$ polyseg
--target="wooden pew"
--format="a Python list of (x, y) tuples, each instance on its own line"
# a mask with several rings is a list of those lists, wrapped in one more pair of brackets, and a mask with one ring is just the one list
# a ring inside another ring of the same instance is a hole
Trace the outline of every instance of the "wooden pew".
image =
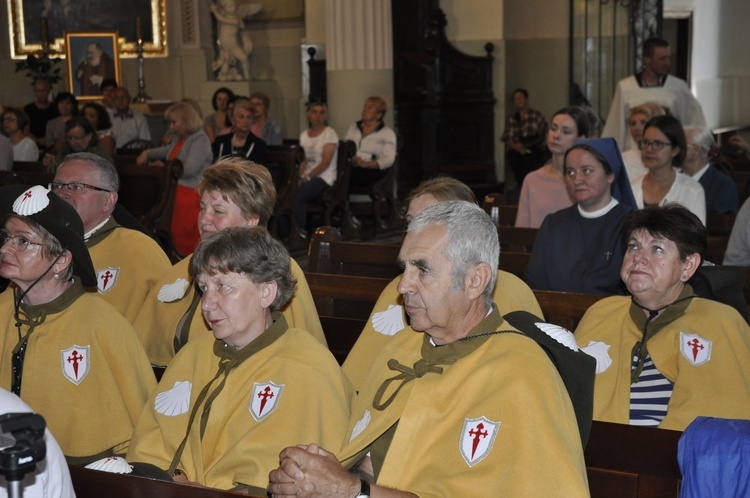
[(139, 166), (125, 162), (118, 162), (117, 168), (120, 179), (120, 187), (118, 201), (122, 205), (146, 227), (155, 239), (174, 262), (176, 258), (171, 239), (171, 224), (178, 181), (183, 172), (183, 166), (180, 160), (168, 160), (164, 166)]
[(706, 222), (706, 226), (708, 233), (708, 246), (706, 255), (706, 259), (716, 264), (722, 264), (723, 259), (734, 222), (736, 218), (736, 214), (707, 214)]
[(317, 309), (329, 348), (341, 365), (359, 336), (373, 307), (384, 288), (391, 282), (391, 278), (381, 278), (315, 273), (307, 272), (305, 276)]
[[(396, 262), (401, 245), (351, 242), (342, 241), (340, 233), (332, 227), (321, 227), (314, 232), (308, 250), (308, 271), (319, 273), (330, 273), (380, 277), (385, 278), (394, 278), (401, 273)], [(512, 273), (522, 279), (523, 272), (531, 256), (530, 252), (524, 251), (520, 252), (502, 249), (500, 254), (499, 269)], [(508, 229), (519, 235), (518, 237), (509, 237), (514, 246), (533, 244), (535, 229), (500, 227), (501, 235)]]
[(677, 444), (682, 432), (660, 429), (648, 428), (594, 421), (585, 454), (589, 487), (592, 498), (676, 498), (679, 494), (681, 475), (677, 461)]
[[(406, 211), (397, 197), (397, 183), (399, 167), (399, 157), (395, 161), (382, 178), (368, 187), (350, 188), (350, 204), (352, 211), (360, 220), (367, 218), (372, 219), (373, 229), (373, 235), (376, 239), (379, 234), (404, 231), (405, 223), (404, 215)], [(364, 201), (354, 201), (354, 196), (362, 196), (368, 199)]]
[(290, 251), (296, 251), (307, 246), (307, 240), (294, 229), (294, 203), (300, 166), (305, 157), (304, 152), (298, 143), (278, 146), (268, 146), (266, 150), (266, 160), (272, 173), (272, 177), (276, 177), (274, 181), (278, 183), (276, 201), (273, 214), (268, 226), (270, 232), (276, 237), (284, 242)]
[(490, 216), (496, 226), (514, 226), (516, 218), (518, 206), (516, 205), (507, 204), (504, 195), (499, 193), (489, 193), (484, 199), (482, 204), (484, 209)]
[(371, 243), (347, 242), (342, 240), (340, 232), (332, 227), (320, 227), (313, 233), (308, 250), (308, 262), (307, 271), (315, 273), (325, 273), (367, 276), (393, 279), (401, 273), (397, 261), (400, 245), (391, 245)]
[(147, 497), (170, 498), (228, 498), (240, 496), (256, 496), (221, 490), (187, 485), (141, 477), (103, 472), (76, 466), (69, 466), (75, 493), (78, 498), (138, 498)]
[(499, 269), (513, 274), (519, 278), (524, 279), (524, 270), (530, 259), (532, 253), (526, 252), (501, 251), (499, 265)]
[(602, 295), (553, 291), (533, 290), (535, 296), (544, 315), (545, 321), (561, 326), (571, 331), (575, 331), (580, 321), (590, 306), (608, 296)]
[(537, 228), (518, 227), (508, 226), (498, 226), (497, 228), (501, 251), (524, 252), (531, 253), (538, 232)]
[[(677, 462), (677, 444), (682, 432), (593, 421), (590, 438), (584, 454), (592, 498), (676, 498), (679, 494), (681, 475)], [(229, 498), (233, 496), (249, 496), (229, 491), (197, 487), (133, 476), (107, 473), (71, 466), (70, 471), (76, 493), (79, 498), (91, 498), (105, 496), (109, 498), (130, 498), (151, 496), (163, 498)]]
[(359, 223), (352, 214), (349, 202), (349, 184), (353, 157), (356, 152), (356, 147), (354, 142), (347, 140), (339, 142), (337, 158), (337, 175), (333, 185), (325, 189), (316, 200), (308, 204), (308, 217), (312, 216), (314, 221), (316, 216), (321, 221), (318, 225), (335, 226), (341, 231), (344, 238), (350, 239), (358, 237), (360, 227)]
[[(333, 186), (326, 188), (315, 201), (308, 203), (307, 211), (309, 220), (322, 226), (326, 225), (337, 226), (346, 238), (356, 238), (359, 233), (359, 224), (351, 212), (348, 196), (348, 186), (351, 167), (351, 161), (355, 151), (354, 143), (350, 141), (340, 141), (338, 146), (337, 165), (337, 176)], [(286, 170), (289, 175), (277, 195), (277, 202), (271, 231), (283, 240), (290, 252), (298, 251), (307, 249), (308, 241), (302, 234), (306, 227), (298, 227), (294, 215), (294, 208), (300, 171), (300, 164), (304, 158), (304, 152), (301, 147), (292, 145), (280, 146), (295, 154), (290, 158), (282, 159), (286, 165)]]
[(0, 171), (0, 185), (42, 185), (47, 186), (54, 178), (54, 173), (43, 171), (30, 171)]

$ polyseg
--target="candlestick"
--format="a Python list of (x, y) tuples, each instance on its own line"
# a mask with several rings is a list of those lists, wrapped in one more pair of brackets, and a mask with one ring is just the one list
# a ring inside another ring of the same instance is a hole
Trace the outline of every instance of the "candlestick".
[(136, 16), (136, 37), (137, 41), (141, 42), (142, 38), (142, 20), (140, 16)]
[(43, 50), (47, 50), (49, 46), (49, 40), (48, 21), (47, 17), (41, 17), (41, 34), (42, 46)]

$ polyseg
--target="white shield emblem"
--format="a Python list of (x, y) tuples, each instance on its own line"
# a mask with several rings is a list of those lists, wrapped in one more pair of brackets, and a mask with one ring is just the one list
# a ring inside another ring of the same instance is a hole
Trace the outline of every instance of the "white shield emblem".
[(278, 404), (284, 385), (278, 385), (270, 381), (266, 383), (254, 383), (249, 408), (251, 414), (256, 421), (260, 421), (268, 416), (274, 411)]
[(465, 419), (463, 426), (459, 443), (459, 449), (463, 458), (470, 467), (484, 459), (491, 451), (500, 426), (502, 422), (493, 422), (483, 416), (475, 419)]
[(680, 332), (680, 347), (682, 354), (692, 365), (697, 366), (703, 365), (711, 359), (712, 341), (704, 338), (697, 334), (687, 334), (683, 332)]
[(115, 286), (119, 272), (119, 268), (107, 267), (109, 268), (98, 270), (97, 273), (97, 286), (99, 293), (104, 294), (110, 290)]
[(61, 359), (63, 375), (74, 384), (79, 385), (90, 371), (90, 358), (89, 356), (90, 346), (82, 346), (74, 345), (69, 348), (61, 351)]

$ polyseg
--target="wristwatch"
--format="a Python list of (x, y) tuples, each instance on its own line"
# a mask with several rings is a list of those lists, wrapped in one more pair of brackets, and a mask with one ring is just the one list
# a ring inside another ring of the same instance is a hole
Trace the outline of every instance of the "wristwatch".
[(370, 483), (364, 479), (360, 479), (361, 484), (360, 493), (354, 498), (369, 498), (370, 496)]

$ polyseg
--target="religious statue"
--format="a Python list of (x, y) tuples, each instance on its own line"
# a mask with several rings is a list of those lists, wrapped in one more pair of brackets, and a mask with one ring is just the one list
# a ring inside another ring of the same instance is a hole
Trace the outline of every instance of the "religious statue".
[(244, 4), (237, 6), (234, 0), (212, 0), (210, 9), (217, 22), (217, 43), (219, 47), (218, 56), (212, 65), (212, 70), (218, 73), (218, 81), (250, 80), (249, 61), (249, 55), (252, 51), (253, 45), (249, 34), (245, 29), (243, 18), (251, 16), (259, 12), (263, 4), (256, 3)]

